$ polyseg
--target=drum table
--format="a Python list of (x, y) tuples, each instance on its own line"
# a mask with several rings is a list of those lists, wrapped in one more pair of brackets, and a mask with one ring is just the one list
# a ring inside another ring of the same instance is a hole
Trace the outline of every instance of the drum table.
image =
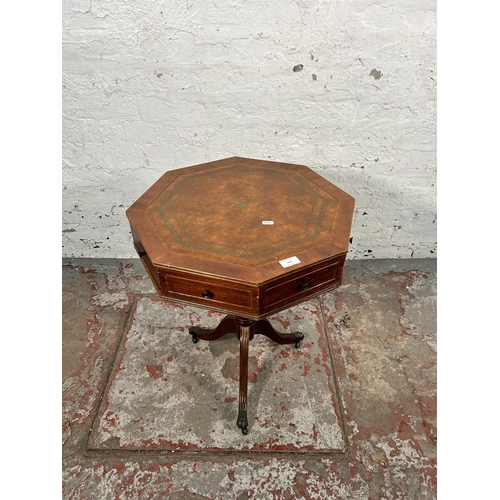
[(228, 334), (236, 335), (240, 344), (239, 410), (236, 424), (244, 434), (248, 433), (247, 406), (248, 358), (249, 341), (257, 334), (263, 335), (280, 344), (294, 344), (297, 348), (304, 337), (301, 332), (283, 333), (275, 330), (266, 317), (340, 285), (349, 240), (355, 199), (306, 166), (234, 157), (167, 172), (126, 211), (131, 227), (134, 245), (159, 295), (167, 299), (228, 313), (213, 331), (196, 325), (188, 330), (195, 344), (201, 339), (211, 341)]

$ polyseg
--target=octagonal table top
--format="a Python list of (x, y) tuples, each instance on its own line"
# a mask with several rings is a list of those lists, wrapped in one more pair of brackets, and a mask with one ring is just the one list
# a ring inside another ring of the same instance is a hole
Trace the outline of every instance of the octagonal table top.
[(354, 198), (306, 166), (237, 157), (221, 160), (167, 172), (126, 211), (130, 223), (153, 263), (158, 267), (194, 271), (200, 274), (220, 276), (237, 281), (258, 284), (283, 274), (289, 269), (295, 270), (347, 252), (354, 208)]

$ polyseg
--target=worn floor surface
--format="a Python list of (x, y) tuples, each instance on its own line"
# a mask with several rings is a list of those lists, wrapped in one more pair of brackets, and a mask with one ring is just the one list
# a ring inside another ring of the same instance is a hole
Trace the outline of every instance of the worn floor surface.
[(256, 336), (249, 345), (249, 434), (244, 437), (236, 427), (239, 359), (238, 340), (230, 335), (213, 342), (192, 343), (187, 329), (192, 325), (215, 327), (222, 314), (163, 301), (157, 297), (139, 260), (124, 261), (67, 259), (63, 261), (63, 406), (62, 411), (63, 471), (62, 490), (64, 499), (374, 499), (436, 499), (436, 260), (347, 261), (342, 287), (268, 318), (280, 331), (302, 331), (306, 337), (300, 347), (277, 345), (265, 337)]

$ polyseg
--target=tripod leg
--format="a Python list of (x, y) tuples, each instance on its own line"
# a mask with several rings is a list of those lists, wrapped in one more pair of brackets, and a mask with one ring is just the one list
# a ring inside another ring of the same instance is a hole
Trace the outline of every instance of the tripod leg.
[(189, 329), (189, 333), (192, 337), (193, 343), (197, 343), (200, 339), (209, 341), (217, 339), (225, 335), (230, 334), (237, 334), (238, 330), (238, 325), (235, 316), (227, 315), (219, 324), (215, 329), (207, 329), (196, 326), (194, 326)]
[(275, 342), (279, 344), (290, 344), (294, 343), (296, 348), (300, 347), (300, 342), (305, 338), (302, 332), (283, 333), (276, 330), (273, 327), (267, 319), (263, 319), (256, 322), (255, 333), (263, 335), (269, 338)]

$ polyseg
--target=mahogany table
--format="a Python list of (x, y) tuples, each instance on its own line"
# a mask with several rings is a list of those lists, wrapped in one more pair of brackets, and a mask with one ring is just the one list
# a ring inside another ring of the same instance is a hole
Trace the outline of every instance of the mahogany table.
[(234, 157), (167, 172), (126, 211), (131, 227), (134, 245), (160, 297), (228, 313), (219, 325), (211, 330), (196, 326), (188, 329), (193, 341), (217, 339), (227, 334), (236, 335), (240, 343), (239, 407), (237, 425), (244, 434), (248, 434), (247, 403), (248, 361), (249, 341), (258, 333), (280, 344), (293, 344), (298, 348), (304, 337), (301, 332), (283, 333), (275, 330), (265, 317), (340, 285), (349, 240), (355, 199), (306, 166)]

